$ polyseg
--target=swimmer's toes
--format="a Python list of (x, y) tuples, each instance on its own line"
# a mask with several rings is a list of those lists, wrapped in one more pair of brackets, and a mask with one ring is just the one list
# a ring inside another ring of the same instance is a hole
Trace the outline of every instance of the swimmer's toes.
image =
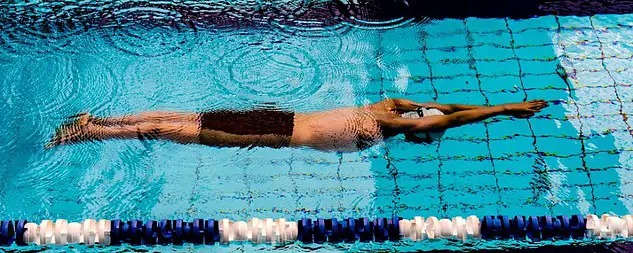
[(91, 118), (91, 116), (89, 113), (85, 112), (84, 113), (80, 113), (69, 117), (69, 119), (75, 119), (69, 124), (76, 125), (85, 125), (89, 123)]
[(62, 128), (61, 127), (57, 129), (55, 135), (43, 146), (47, 149), (51, 149), (52, 148), (60, 145), (63, 144), (63, 139), (64, 133)]
[(80, 142), (89, 139), (88, 131), (89, 119), (89, 115), (87, 114), (77, 116), (75, 120), (71, 122), (63, 124), (55, 130), (55, 134), (47, 144), (45, 144), (45, 148), (49, 149), (60, 145)]
[(60, 140), (58, 139), (53, 138), (47, 142), (44, 146), (45, 149), (50, 149), (59, 145), (60, 145)]
[(89, 116), (89, 113), (87, 112), (80, 112), (82, 113), (75, 114), (67, 117), (67, 119), (74, 119), (86, 116)]

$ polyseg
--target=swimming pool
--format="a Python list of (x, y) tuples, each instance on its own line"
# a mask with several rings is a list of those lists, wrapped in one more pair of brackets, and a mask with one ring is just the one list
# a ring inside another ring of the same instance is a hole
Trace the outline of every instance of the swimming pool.
[[(632, 112), (631, 65), (632, 15), (548, 16), (521, 20), (480, 18), (424, 20), (397, 20), (384, 26), (339, 23), (326, 26), (296, 26), (278, 21), (263, 25), (215, 26), (184, 21), (177, 9), (155, 4), (143, 7), (111, 4), (92, 24), (41, 22), (31, 26), (9, 23), (0, 33), (0, 112), (0, 160), (0, 208), (4, 217), (19, 217), (34, 220), (61, 218), (80, 220), (87, 218), (225, 218), (245, 220), (255, 217), (265, 218), (414, 216), (521, 215), (612, 213), (621, 215), (631, 213), (633, 188), (631, 175), (633, 139), (627, 113)], [(526, 121), (501, 117), (447, 131), (443, 139), (431, 145), (414, 145), (397, 138), (363, 152), (339, 154), (300, 149), (221, 149), (156, 141), (114, 141), (74, 145), (46, 151), (42, 147), (65, 116), (85, 111), (104, 116), (134, 113), (150, 109), (196, 111), (212, 109), (244, 109), (269, 103), (297, 111), (313, 111), (366, 104), (393, 97), (445, 103), (495, 104), (540, 98), (556, 102), (539, 115)], [(400, 250), (526, 247), (520, 243), (505, 242), (463, 243), (438, 241), (434, 242), (312, 246), (288, 245), (279, 250), (296, 251), (302, 247), (324, 250), (396, 249)], [(35, 13), (49, 13), (61, 19), (73, 5), (51, 5), (35, 3)], [(269, 246), (233, 245), (216, 250), (275, 249)], [(34, 5), (2, 4), (4, 8), (27, 9)], [(193, 246), (155, 247), (155, 250), (186, 249)]]

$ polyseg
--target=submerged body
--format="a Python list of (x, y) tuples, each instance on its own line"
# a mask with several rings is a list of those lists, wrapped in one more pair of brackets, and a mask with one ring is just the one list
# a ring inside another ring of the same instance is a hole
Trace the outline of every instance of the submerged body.
[[(258, 110), (246, 111), (215, 111), (200, 113), (151, 112), (112, 118), (95, 118), (85, 114), (78, 115), (76, 120), (59, 128), (56, 134), (47, 147), (90, 140), (123, 139), (162, 139), (185, 143), (196, 143), (219, 147), (249, 147), (260, 146), (277, 148), (288, 147), (307, 147), (315, 149), (331, 151), (352, 151), (365, 149), (395, 135), (404, 134), (407, 140), (419, 142), (428, 142), (432, 140), (418, 138), (416, 134), (442, 130), (500, 115), (508, 115), (521, 118), (529, 117), (547, 106), (546, 102), (541, 100), (496, 106), (448, 105), (433, 103), (418, 103), (403, 99), (387, 99), (374, 104), (358, 107), (349, 107), (313, 113), (299, 113), (284, 111)], [(401, 117), (405, 113), (417, 110), (421, 108), (435, 108), (445, 115), (420, 117), (414, 119)]]
[(291, 140), (290, 145), (295, 147), (304, 146), (322, 150), (349, 151), (364, 149), (377, 143), (385, 138), (380, 122), (385, 119), (398, 117), (397, 115), (385, 113), (370, 106), (356, 108), (343, 108), (335, 109), (330, 111), (307, 114), (296, 114), (295, 119), (295, 129)]

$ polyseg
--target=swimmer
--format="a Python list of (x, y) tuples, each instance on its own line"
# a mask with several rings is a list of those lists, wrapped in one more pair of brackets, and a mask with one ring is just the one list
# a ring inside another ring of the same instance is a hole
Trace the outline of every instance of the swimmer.
[(420, 103), (405, 99), (386, 99), (376, 103), (359, 107), (349, 107), (310, 113), (299, 113), (287, 111), (258, 109), (245, 111), (236, 111), (220, 110), (197, 113), (164, 112), (156, 111), (118, 117), (94, 117), (86, 113), (75, 115), (72, 122), (60, 126), (45, 148), (50, 148), (59, 145), (88, 141), (116, 139), (153, 139), (168, 140), (184, 144), (193, 143), (219, 147), (269, 147), (273, 148), (294, 147), (306, 147), (320, 150), (346, 152), (366, 149), (388, 138), (403, 134), (406, 141), (418, 143), (428, 143), (440, 137), (445, 130), (497, 116), (505, 115), (517, 118), (529, 118), (549, 105), (546, 101), (540, 100), (491, 106), (464, 105), (456, 104)]

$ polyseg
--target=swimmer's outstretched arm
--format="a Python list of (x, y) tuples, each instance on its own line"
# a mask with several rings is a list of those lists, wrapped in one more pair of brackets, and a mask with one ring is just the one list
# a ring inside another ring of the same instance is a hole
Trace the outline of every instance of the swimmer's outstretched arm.
[(394, 98), (396, 99), (387, 99), (379, 102), (392, 107), (392, 109), (405, 111), (409, 111), (414, 110), (420, 107), (429, 108), (433, 108), (437, 109), (441, 111), (445, 114), (451, 114), (460, 111), (478, 109), (488, 107), (488, 106), (471, 105), (457, 104), (441, 104), (433, 102), (425, 102), (421, 103), (406, 99)]
[(408, 119), (402, 118), (388, 119), (380, 123), (385, 127), (389, 128), (393, 131), (401, 133), (414, 133), (443, 130), (476, 122), (500, 115), (509, 115), (521, 118), (530, 117), (544, 108), (548, 106), (547, 102), (540, 100), (512, 104), (507, 104), (460, 111), (450, 114), (438, 116), (428, 116), (417, 119)]
[(466, 110), (450, 114), (438, 116), (428, 116), (417, 119), (412, 119), (398, 118), (385, 120), (385, 122), (381, 122), (381, 125), (390, 129), (394, 132), (401, 133), (416, 133), (434, 131), (439, 131), (479, 121), (496, 116), (504, 114), (507, 110), (502, 106), (494, 106), (490, 107), (470, 110)]

